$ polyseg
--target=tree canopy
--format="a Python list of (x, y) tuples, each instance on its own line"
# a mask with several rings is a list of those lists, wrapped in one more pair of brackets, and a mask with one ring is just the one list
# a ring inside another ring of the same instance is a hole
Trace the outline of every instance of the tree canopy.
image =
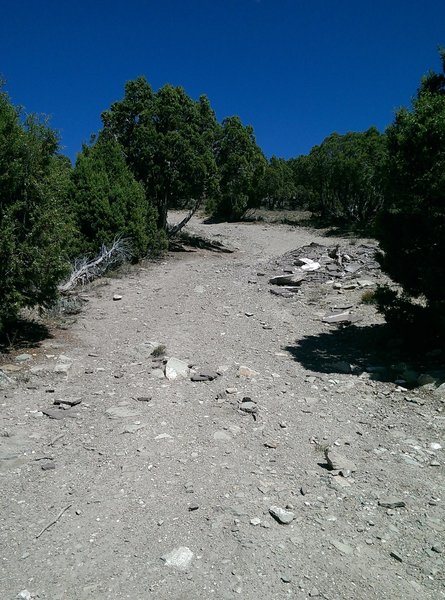
[(100, 139), (116, 141), (122, 146), (128, 166), (138, 181), (143, 185), (147, 201), (154, 203), (158, 211), (158, 228), (166, 229), (168, 207), (181, 207), (189, 203), (203, 200), (217, 190), (218, 178), (213, 148), (218, 123), (207, 99), (204, 95), (195, 103), (182, 88), (165, 85), (156, 94), (143, 76), (127, 83), (123, 100), (116, 102), (102, 114), (103, 128), (100, 134)]

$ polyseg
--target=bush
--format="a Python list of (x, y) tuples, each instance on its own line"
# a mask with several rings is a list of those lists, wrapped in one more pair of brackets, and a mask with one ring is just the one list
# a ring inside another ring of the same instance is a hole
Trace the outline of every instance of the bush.
[[(423, 79), (411, 109), (403, 109), (398, 112), (394, 124), (387, 129), (389, 160), (389, 184), (385, 210), (379, 222), (378, 236), (383, 253), (380, 259), (383, 268), (388, 275), (404, 289), (402, 294), (381, 289), (379, 304), (388, 321), (399, 324), (404, 320), (406, 329), (414, 330), (416, 323), (421, 323), (421, 336), (443, 337), (445, 333), (445, 104), (445, 75), (431, 73)], [(445, 53), (441, 51), (441, 57), (445, 74)]]
[(91, 147), (85, 147), (78, 157), (73, 174), (73, 200), (72, 204), (76, 222), (80, 235), (75, 253), (97, 254), (102, 244), (110, 245), (117, 235), (129, 238), (131, 242), (132, 259), (136, 260), (148, 254), (157, 254), (165, 248), (165, 239), (162, 233), (158, 232), (156, 225), (157, 212), (146, 199), (142, 184), (138, 183), (126, 164), (122, 149), (118, 143), (109, 140), (97, 143)]
[(65, 217), (64, 194), (69, 175), (67, 170), (59, 169), (60, 161), (57, 155), (58, 143), (56, 134), (43, 122), (32, 115), (21, 121), (21, 112), (12, 105), (6, 93), (0, 89), (0, 312), (0, 330), (5, 329), (18, 315), (21, 308), (39, 305), (48, 306), (57, 298), (57, 285), (68, 269), (68, 263), (65, 251), (68, 238), (68, 228)]

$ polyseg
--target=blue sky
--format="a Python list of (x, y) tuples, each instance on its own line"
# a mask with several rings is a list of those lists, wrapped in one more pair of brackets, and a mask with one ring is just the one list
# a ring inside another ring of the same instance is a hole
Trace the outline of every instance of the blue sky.
[(167, 83), (182, 86), (193, 99), (204, 93), (208, 96), (219, 120), (235, 114), (254, 127), (257, 140), (267, 156), (276, 155), (286, 158), (307, 152), (331, 133), (364, 130), (373, 124), (382, 130), (391, 122), (396, 108), (408, 105), (418, 86), (420, 78), (428, 69), (440, 69), (437, 46), (445, 46), (445, 2), (438, 0), (150, 0), (69, 0), (2, 0), (0, 23), (0, 71), (13, 102), (24, 106), (26, 111), (50, 114), (52, 126), (60, 131), (63, 151), (72, 158), (100, 127), (100, 113), (123, 96), (124, 82), (144, 74), (155, 90)]

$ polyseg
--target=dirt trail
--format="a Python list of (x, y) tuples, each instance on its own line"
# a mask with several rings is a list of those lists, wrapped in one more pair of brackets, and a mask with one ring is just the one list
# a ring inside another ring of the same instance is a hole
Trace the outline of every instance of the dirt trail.
[[(17, 596), (52, 600), (127, 599), (280, 599), (289, 597), (363, 600), (444, 598), (444, 540), (443, 433), (443, 399), (431, 391), (417, 394), (397, 391), (396, 384), (373, 381), (366, 372), (343, 373), (346, 334), (320, 322), (322, 310), (338, 293), (308, 294), (290, 300), (270, 295), (265, 273), (271, 259), (312, 241), (333, 244), (308, 230), (261, 224), (205, 225), (195, 219), (191, 229), (238, 248), (233, 255), (199, 252), (174, 256), (91, 288), (87, 306), (71, 329), (43, 342), (19, 373), (19, 382), (0, 391), (2, 426), (0, 462), (1, 508), (1, 549), (0, 598), (8, 600)], [(166, 355), (224, 374), (212, 382), (159, 379), (149, 354), (148, 340), (166, 345)], [(346, 478), (328, 471), (323, 450), (329, 444), (356, 465)], [(74, 418), (50, 419), (41, 413), (56, 400), (82, 400), (71, 410)], [(272, 505), (294, 514), (291, 523), (281, 525), (269, 512)], [(255, 414), (239, 410), (242, 397), (250, 397), (257, 407)], [(378, 320), (371, 307), (363, 307), (364, 325)], [(237, 377), (240, 364), (258, 372), (252, 377)], [(332, 370), (319, 367), (324, 359), (333, 359)], [(176, 558), (185, 568), (168, 564)]]

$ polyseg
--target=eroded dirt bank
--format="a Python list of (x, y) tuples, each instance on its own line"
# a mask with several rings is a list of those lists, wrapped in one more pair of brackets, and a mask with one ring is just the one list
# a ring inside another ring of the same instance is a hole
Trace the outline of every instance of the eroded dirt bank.
[[(374, 381), (369, 372), (381, 369), (378, 350), (367, 346), (379, 321), (372, 307), (358, 306), (363, 337), (321, 322), (331, 306), (356, 306), (362, 290), (342, 291), (326, 283), (288, 299), (269, 294), (268, 275), (274, 258), (302, 245), (344, 243), (303, 229), (259, 224), (205, 225), (194, 219), (192, 229), (238, 248), (232, 255), (200, 252), (178, 255), (90, 289), (85, 310), (68, 332), (59, 332), (21, 362), (7, 359), (20, 370), (4, 370), (19, 383), (5, 384), (1, 393), (1, 598), (30, 597), (50, 600), (243, 598), (250, 599), (314, 598), (362, 600), (438, 598), (445, 596), (443, 568), (444, 558), (443, 397), (433, 387), (404, 392), (393, 382)], [(152, 361), (152, 341), (166, 346), (166, 355), (220, 374), (213, 381), (167, 380), (162, 374), (163, 365)], [(57, 401), (77, 402), (61, 420), (42, 414)], [(328, 446), (348, 462), (328, 470), (325, 453)], [(254, 403), (243, 408), (243, 397)]]

